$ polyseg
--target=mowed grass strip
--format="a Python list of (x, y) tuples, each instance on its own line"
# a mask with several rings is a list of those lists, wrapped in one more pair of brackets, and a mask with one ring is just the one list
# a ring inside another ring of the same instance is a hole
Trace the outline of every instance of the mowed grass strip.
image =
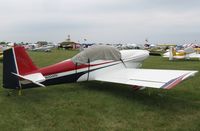
[[(19, 97), (15, 91), (9, 96), (7, 96), (7, 90), (0, 88), (0, 130), (28, 131), (61, 130), (146, 130), (150, 131), (163, 130), (200, 130), (200, 90), (199, 73), (196, 76), (183, 82), (171, 90), (153, 89), (149, 88), (141, 91), (133, 91), (130, 86), (101, 82), (87, 82), (79, 83), (63, 84), (42, 88), (23, 90), (23, 95)], [(157, 56), (153, 57), (149, 57), (143, 64), (143, 68), (177, 69), (200, 70), (200, 61), (196, 60), (189, 60), (185, 61), (181, 60), (175, 61), (168, 61), (167, 59)], [(49, 65), (66, 59), (71, 57), (77, 53), (77, 51), (54, 50), (50, 53), (38, 52), (29, 52), (29, 53), (35, 64), (41, 67)], [(0, 85), (2, 88), (2, 63), (0, 63)]]

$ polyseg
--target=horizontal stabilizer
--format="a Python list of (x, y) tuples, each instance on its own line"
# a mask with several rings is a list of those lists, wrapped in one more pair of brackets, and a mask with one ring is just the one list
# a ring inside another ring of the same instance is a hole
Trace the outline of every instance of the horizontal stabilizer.
[(40, 73), (37, 73), (26, 75), (23, 76), (12, 72), (13, 75), (14, 73), (14, 75), (19, 77), (20, 78), (28, 81), (42, 87), (44, 87), (46, 86), (40, 83), (41, 82), (42, 82), (46, 80), (44, 76)]
[(125, 84), (129, 85), (133, 85), (145, 87), (160, 88), (166, 89), (170, 89), (175, 86), (182, 81), (190, 76), (192, 76), (199, 71), (176, 70), (165, 70), (147, 69), (127, 69), (128, 68), (124, 69), (118, 70), (112, 73), (100, 74), (95, 77), (95, 80), (102, 81), (117, 83)]

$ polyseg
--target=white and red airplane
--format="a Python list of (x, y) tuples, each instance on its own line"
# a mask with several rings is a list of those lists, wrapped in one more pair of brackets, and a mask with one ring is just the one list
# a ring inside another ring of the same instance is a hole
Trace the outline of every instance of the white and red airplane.
[(145, 50), (125, 50), (119, 51), (113, 47), (109, 46), (93, 46), (81, 52), (72, 58), (46, 67), (40, 68), (35, 66), (23, 47), (17, 46), (18, 47), (13, 47), (4, 51), (3, 68), (3, 87), (10, 89), (25, 89), (35, 87), (43, 87), (49, 85), (74, 82), (87, 81), (94, 81), (92, 80), (110, 82), (131, 85), (141, 87), (148, 87), (157, 88), (170, 89), (182, 81), (198, 72), (199, 71), (179, 70), (167, 70), (145, 69), (136, 69), (142, 66), (142, 61), (149, 57), (149, 52)]

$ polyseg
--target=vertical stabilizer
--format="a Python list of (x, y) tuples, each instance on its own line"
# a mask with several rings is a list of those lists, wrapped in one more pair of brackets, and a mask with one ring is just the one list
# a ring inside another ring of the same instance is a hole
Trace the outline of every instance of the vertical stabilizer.
[(4, 51), (3, 53), (4, 57), (3, 62), (3, 86), (4, 88), (15, 89), (20, 88), (21, 85), (20, 84), (18, 77), (14, 76), (12, 73), (12, 72), (18, 74), (18, 68), (17, 68), (14, 50), (15, 49), (11, 48), (9, 49)]
[(25, 51), (24, 47), (18, 46), (16, 47), (15, 47), (8, 49), (3, 52), (4, 57), (3, 62), (3, 86), (4, 88), (13, 89), (17, 89), (21, 87), (20, 81), (19, 80), (20, 78), (13, 74), (24, 75), (25, 75), (32, 71), (37, 70), (37, 68), (33, 63), (29, 56), (28, 55)]

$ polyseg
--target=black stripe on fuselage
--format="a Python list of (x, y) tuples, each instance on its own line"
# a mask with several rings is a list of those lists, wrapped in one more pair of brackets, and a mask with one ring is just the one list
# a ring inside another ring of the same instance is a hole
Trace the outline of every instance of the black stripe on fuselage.
[[(86, 71), (76, 73), (60, 77), (49, 79), (48, 79), (41, 83), (44, 84), (45, 86), (52, 85), (67, 83), (72, 83), (77, 82), (78, 79), (83, 75), (87, 73), (88, 73), (87, 69)], [(22, 85), (24, 84), (21, 85), (23, 89), (34, 88), (38, 87), (38, 85), (31, 83), (30, 84), (26, 84)], [(105, 68), (119, 64), (121, 63), (114, 63), (116, 64), (109, 65), (102, 67), (97, 68), (95, 69), (89, 70), (89, 73), (99, 69), (101, 69)]]
[[(46, 80), (43, 82), (41, 83), (46, 86), (51, 85), (61, 84), (66, 83), (73, 83), (77, 81), (79, 77), (86, 73), (87, 72), (79, 72), (81, 73), (76, 73), (64, 76), (51, 79)], [(28, 84), (24, 84), (24, 86), (22, 83), (22, 88), (25, 89), (38, 87), (39, 86), (32, 83)]]

